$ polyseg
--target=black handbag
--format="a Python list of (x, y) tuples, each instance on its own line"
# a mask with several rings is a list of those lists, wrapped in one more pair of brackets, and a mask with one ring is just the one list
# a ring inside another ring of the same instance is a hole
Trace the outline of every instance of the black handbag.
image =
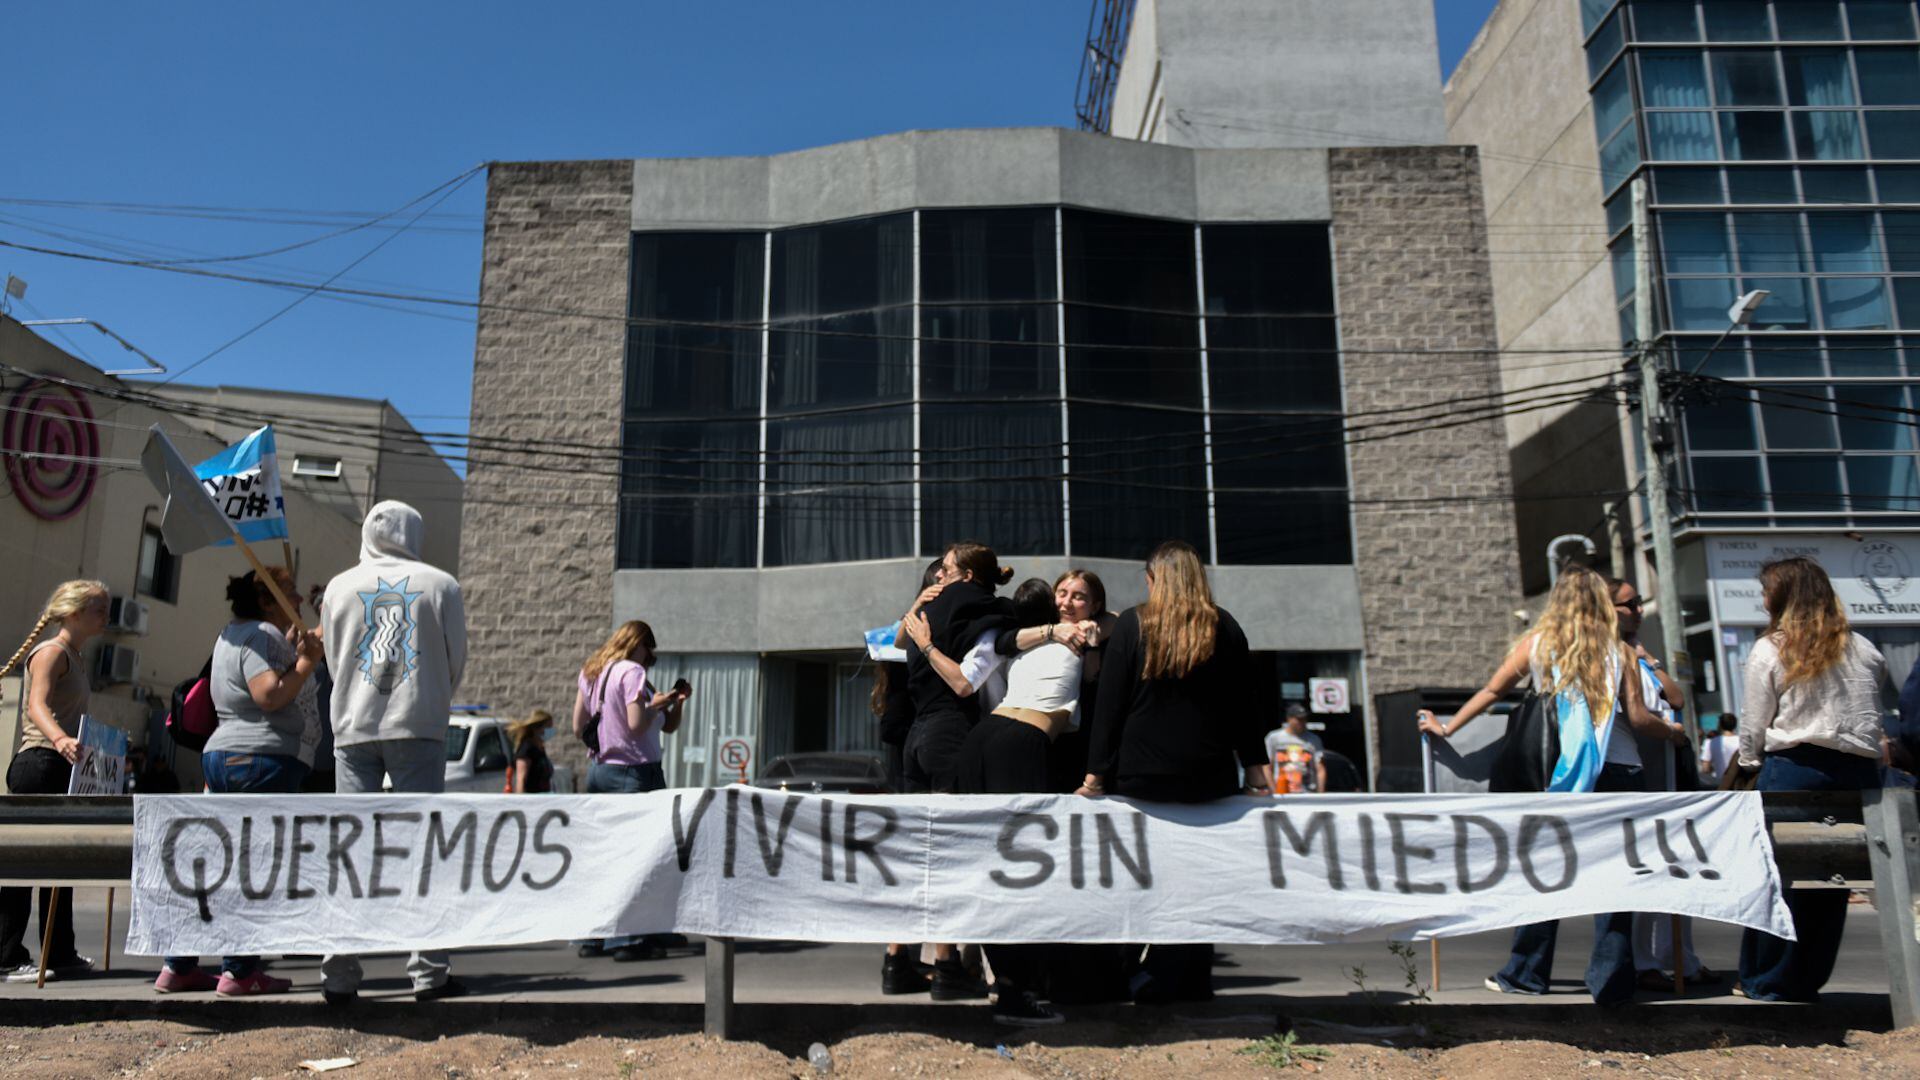
[(590, 722), (582, 732), (580, 738), (588, 750), (591, 757), (596, 760), (601, 751), (600, 730), (605, 682), (614, 663), (608, 663), (603, 669), (592, 700), (590, 710)]
[(1496, 792), (1541, 792), (1546, 790), (1560, 755), (1556, 694), (1533, 689), (1528, 692), (1520, 705), (1508, 718), (1508, 725), (1489, 783), (1489, 790)]

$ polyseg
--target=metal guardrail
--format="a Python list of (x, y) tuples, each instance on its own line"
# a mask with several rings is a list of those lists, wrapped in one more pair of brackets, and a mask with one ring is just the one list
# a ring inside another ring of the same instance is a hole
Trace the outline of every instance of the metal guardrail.
[[(1872, 887), (1883, 948), (1887, 957), (1892, 1018), (1895, 1028), (1920, 1025), (1920, 934), (1916, 930), (1916, 885), (1920, 885), (1920, 799), (1914, 791), (1891, 789), (1861, 792), (1767, 792), (1762, 795), (1776, 860), (1786, 883), (1824, 887)], [(126, 885), (131, 879), (133, 810), (131, 797), (0, 796), (0, 883)], [(705, 1029), (711, 1034), (730, 1038), (734, 1025), (734, 940), (710, 937), (705, 957)]]

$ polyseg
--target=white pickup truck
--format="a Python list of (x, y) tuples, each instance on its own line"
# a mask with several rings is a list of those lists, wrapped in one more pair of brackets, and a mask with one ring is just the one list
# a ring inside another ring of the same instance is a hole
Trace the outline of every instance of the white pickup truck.
[[(455, 705), (453, 709), (447, 733), (445, 775), (445, 791), (450, 792), (502, 793), (505, 789), (512, 762), (512, 743), (507, 731), (507, 720), (491, 715), (485, 706)], [(574, 777), (570, 769), (555, 763), (551, 790), (556, 793), (575, 792)]]

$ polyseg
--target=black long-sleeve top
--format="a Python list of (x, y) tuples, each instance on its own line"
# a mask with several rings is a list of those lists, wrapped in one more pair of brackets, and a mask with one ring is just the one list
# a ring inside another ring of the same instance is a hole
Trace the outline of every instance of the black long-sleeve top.
[(1254, 707), (1250, 651), (1243, 631), (1227, 611), (1220, 608), (1214, 654), (1183, 678), (1143, 678), (1145, 650), (1137, 607), (1120, 614), (1105, 649), (1090, 738), (1087, 771), (1106, 778), (1155, 777), (1210, 778), (1228, 774), (1234, 758), (1249, 768), (1265, 763), (1263, 712)]
[[(932, 645), (953, 661), (960, 662), (984, 632), (997, 632), (1016, 626), (1010, 601), (995, 596), (984, 586), (969, 580), (948, 585), (938, 596), (921, 610), (929, 624)], [(937, 672), (915, 642), (906, 643), (908, 678), (915, 722), (932, 717), (959, 715), (971, 721), (978, 719), (978, 706), (972, 697), (961, 699)]]

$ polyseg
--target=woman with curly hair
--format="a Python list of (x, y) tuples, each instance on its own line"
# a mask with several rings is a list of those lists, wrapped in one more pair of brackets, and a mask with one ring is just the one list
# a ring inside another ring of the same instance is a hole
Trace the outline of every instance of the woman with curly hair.
[[(1738, 722), (1738, 766), (1749, 773), (1757, 769), (1759, 790), (1858, 790), (1879, 787), (1883, 705), (1891, 686), (1886, 662), (1876, 647), (1851, 629), (1827, 574), (1812, 560), (1797, 557), (1766, 563), (1759, 576), (1770, 623), (1750, 652), (1744, 672), (1744, 696)], [(1750, 928), (1743, 937), (1736, 993), (1759, 1000), (1814, 1001), (1833, 969), (1846, 919), (1847, 893), (1843, 889), (1787, 889), (1785, 896), (1799, 939), (1793, 943)]]
[[(1491, 680), (1446, 723), (1425, 709), (1416, 714), (1420, 732), (1444, 739), (1498, 702), (1530, 676), (1539, 692), (1552, 695), (1561, 751), (1545, 790), (1556, 792), (1642, 791), (1642, 769), (1634, 737), (1635, 731), (1652, 739), (1681, 740), (1685, 732), (1654, 714), (1645, 704), (1640, 678), (1625, 678), (1635, 661), (1621, 639), (1613, 592), (1602, 574), (1575, 564), (1561, 573), (1535, 628), (1517, 641)], [(1595, 915), (1595, 944), (1584, 980), (1596, 1004), (1613, 1007), (1631, 998), (1638, 984), (1631, 943), (1631, 912)], [(1549, 986), (1558, 922), (1545, 922), (1516, 928), (1507, 966), (1484, 981), (1487, 989), (1502, 993), (1545, 994)]]

